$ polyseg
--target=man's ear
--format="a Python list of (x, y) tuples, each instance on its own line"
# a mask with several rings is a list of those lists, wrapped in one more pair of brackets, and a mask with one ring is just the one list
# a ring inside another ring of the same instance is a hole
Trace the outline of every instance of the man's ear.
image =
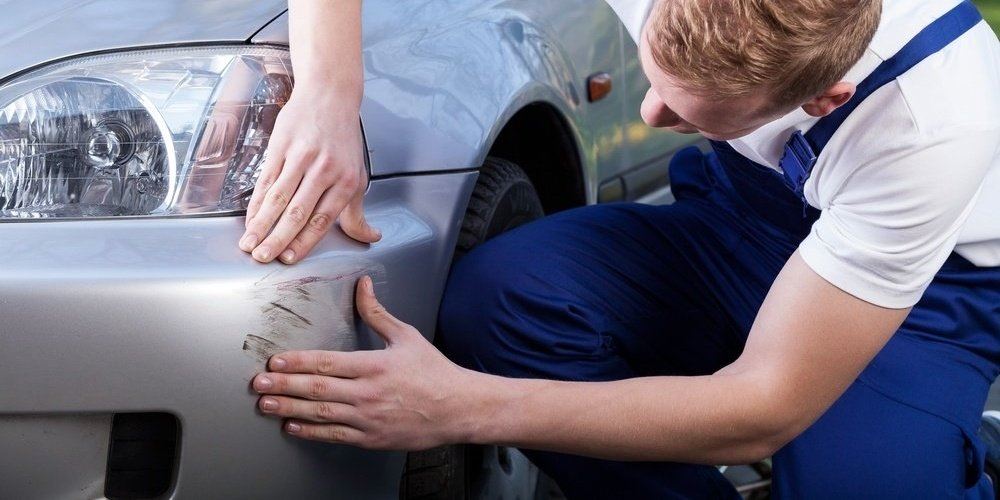
[(802, 105), (803, 110), (810, 115), (816, 117), (825, 117), (850, 100), (856, 92), (856, 84), (843, 81), (833, 85), (824, 92)]

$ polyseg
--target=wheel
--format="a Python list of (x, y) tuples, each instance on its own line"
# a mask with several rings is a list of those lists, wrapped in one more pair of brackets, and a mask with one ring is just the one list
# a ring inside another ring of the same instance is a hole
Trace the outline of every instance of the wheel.
[[(454, 445), (408, 454), (400, 489), (400, 498), (406, 500), (436, 500), (517, 499), (530, 500), (549, 497), (541, 492), (550, 488), (548, 481), (539, 481), (539, 472), (522, 453), (513, 448), (490, 446)], [(459, 235), (454, 258), (455, 262), (478, 245), (497, 235), (544, 216), (540, 200), (529, 178), (520, 167), (509, 161), (488, 157), (481, 170), (467, 209)]]

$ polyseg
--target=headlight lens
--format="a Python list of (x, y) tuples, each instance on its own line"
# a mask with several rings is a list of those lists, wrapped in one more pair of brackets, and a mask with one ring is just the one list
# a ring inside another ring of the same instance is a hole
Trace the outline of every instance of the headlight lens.
[(0, 218), (44, 218), (173, 215), (234, 212), (244, 209), (277, 115), (292, 91), (292, 75), (287, 51), (274, 48), (246, 47), (153, 50), (88, 57), (51, 65), (25, 75), (0, 88)]

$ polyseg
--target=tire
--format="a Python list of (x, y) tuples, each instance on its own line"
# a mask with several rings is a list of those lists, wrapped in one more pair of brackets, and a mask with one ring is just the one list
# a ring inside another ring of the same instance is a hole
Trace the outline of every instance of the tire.
[[(547, 498), (539, 495), (540, 489), (550, 487), (546, 481), (539, 481), (539, 471), (516, 449), (492, 446), (454, 445), (408, 454), (400, 486), (400, 498), (404, 500), (474, 500), (485, 498), (505, 500)], [(544, 213), (540, 200), (529, 178), (520, 167), (509, 161), (491, 157), (486, 160), (481, 170), (462, 223), (453, 261), (457, 261), (478, 245), (502, 233), (542, 217)]]
[(445, 446), (423, 451), (408, 453), (402, 478), (400, 484), (400, 500), (467, 500), (468, 496), (467, 477), (465, 463), (465, 446)]
[(457, 261), (476, 246), (502, 233), (542, 217), (544, 213), (540, 200), (531, 181), (521, 168), (511, 162), (496, 158), (488, 158), (481, 170), (467, 209), (459, 235), (453, 260)]

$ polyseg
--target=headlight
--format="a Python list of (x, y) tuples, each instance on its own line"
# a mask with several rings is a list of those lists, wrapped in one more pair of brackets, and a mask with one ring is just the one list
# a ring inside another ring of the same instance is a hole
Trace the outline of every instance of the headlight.
[(292, 75), (288, 53), (282, 49), (253, 47), (218, 47), (127, 52), (81, 58), (54, 64), (24, 75), (0, 87), (0, 218), (47, 218), (198, 214), (235, 212), (244, 209), (277, 115), (292, 91)]

